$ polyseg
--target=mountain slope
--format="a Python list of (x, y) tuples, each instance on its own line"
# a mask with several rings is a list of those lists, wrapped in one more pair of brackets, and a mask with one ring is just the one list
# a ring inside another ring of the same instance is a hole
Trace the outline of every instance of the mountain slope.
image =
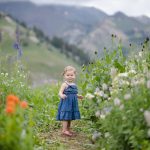
[[(137, 18), (131, 17), (129, 17), (120, 12), (119, 12), (114, 15), (107, 18), (101, 23), (98, 24), (86, 37), (81, 40), (79, 46), (82, 47), (86, 48), (89, 51), (93, 51), (98, 50), (101, 54), (102, 49), (105, 47), (111, 47), (112, 40), (114, 39), (114, 36), (117, 36), (117, 40), (119, 43), (119, 39), (120, 39), (125, 50), (129, 52), (128, 48), (130, 44), (131, 43), (139, 45), (141, 45), (141, 42), (145, 41), (143, 40), (150, 36), (150, 29), (148, 21), (150, 21), (150, 19), (147, 17), (145, 22), (144, 23)], [(114, 35), (113, 37), (112, 39), (112, 35)]]
[(122, 41), (126, 48), (131, 42), (138, 44), (142, 44), (141, 43), (144, 39), (150, 35), (150, 28), (149, 26), (150, 18), (139, 18), (131, 17), (127, 16), (120, 12), (119, 12), (112, 16), (109, 16), (103, 12), (99, 10), (94, 8), (82, 7), (64, 6), (58, 5), (46, 5), (38, 6), (32, 3), (28, 2), (12, 2), (7, 3), (0, 3), (0, 9), (10, 14), (15, 17), (19, 20), (26, 22), (28, 26), (36, 26), (42, 30), (47, 35), (51, 38), (54, 36), (60, 37), (70, 43), (75, 44), (86, 51), (86, 52), (91, 54), (96, 50), (101, 52), (104, 47), (109, 47), (112, 40), (111, 35), (117, 35)]
[(9, 13), (14, 17), (22, 21), (27, 22), (28, 26), (32, 26), (36, 25), (39, 28), (43, 30), (49, 37), (51, 37), (55, 35), (60, 36), (66, 32), (69, 30), (77, 30), (81, 31), (86, 34), (87, 33), (100, 21), (104, 21), (103, 20), (107, 15), (104, 13), (94, 8), (78, 7), (69, 6), (55, 5), (43, 5), (39, 6), (29, 2), (8, 2), (4, 3), (0, 3), (0, 10)]
[(28, 69), (31, 73), (30, 74), (33, 81), (33, 84), (39, 84), (49, 82), (60, 79), (61, 77), (61, 73), (66, 65), (73, 65), (77, 67), (79, 70), (79, 66), (71, 60), (62, 54), (55, 48), (52, 45), (44, 43), (40, 43), (34, 32), (30, 29), (25, 28), (20, 25), (19, 25), (11, 18), (2, 13), (0, 13), (0, 59), (1, 65), (4, 61), (5, 62), (9, 63), (9, 61), (13, 62), (16, 61), (18, 55), (16, 49), (13, 48), (13, 44), (14, 44), (16, 40), (16, 36), (15, 32), (16, 30), (16, 26), (19, 26), (21, 46), (22, 46), (23, 54), (20, 58), (26, 65)]

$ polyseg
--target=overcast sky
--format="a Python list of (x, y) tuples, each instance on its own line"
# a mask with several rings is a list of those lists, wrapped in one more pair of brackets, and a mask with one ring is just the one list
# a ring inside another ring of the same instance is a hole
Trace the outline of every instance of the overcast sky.
[(150, 17), (150, 0), (29, 0), (31, 1), (40, 4), (61, 4), (74, 5), (89, 6), (93, 6), (100, 9), (101, 10), (110, 15), (113, 14), (118, 11), (122, 11), (124, 13), (129, 16), (135, 16), (146, 15)]

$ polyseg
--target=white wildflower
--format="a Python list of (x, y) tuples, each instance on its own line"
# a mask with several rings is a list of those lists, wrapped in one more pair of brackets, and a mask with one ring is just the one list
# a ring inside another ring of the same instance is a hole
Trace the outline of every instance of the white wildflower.
[(93, 135), (92, 136), (92, 140), (95, 141), (101, 136), (101, 133), (96, 131), (95, 131)]
[(136, 74), (137, 72), (136, 71), (132, 69), (133, 70), (129, 70), (129, 74)]
[(138, 56), (136, 55), (135, 54), (135, 59), (139, 60), (138, 59)]
[(8, 73), (5, 73), (6, 78), (8, 75)]
[(142, 67), (144, 68), (143, 71), (143, 72), (145, 75), (148, 71), (149, 70), (147, 66)]
[(103, 97), (104, 96), (104, 92), (102, 91), (100, 91), (99, 94), (99, 96)]
[(114, 101), (114, 105), (116, 106), (120, 106), (121, 103), (119, 98), (115, 98)]
[(146, 62), (145, 58), (143, 61), (142, 59), (142, 63), (146, 63)]
[(119, 108), (120, 110), (124, 109), (124, 105), (122, 103)]
[(112, 69), (111, 67), (110, 74), (113, 79), (117, 74), (117, 69), (113, 67)]
[(145, 82), (145, 79), (144, 78), (140, 78), (137, 80), (138, 79), (133, 79), (131, 80), (131, 84), (132, 86), (136, 86), (141, 84), (142, 86)]
[(150, 90), (150, 80), (148, 80), (147, 83), (147, 88), (149, 88)]
[(130, 66), (131, 70), (135, 70), (135, 68), (136, 68), (134, 64), (131, 64)]
[(95, 96), (90, 93), (87, 93), (85, 96), (86, 98), (91, 100), (91, 98), (92, 100)]
[(20, 87), (24, 87), (24, 84), (21, 83), (20, 85), (22, 86)]
[(145, 78), (140, 78), (139, 80), (139, 84), (142, 84), (142, 86), (145, 82)]
[(105, 114), (101, 114), (100, 117), (101, 119), (105, 119), (106, 115), (105, 117)]
[(15, 81), (12, 79), (9, 81), (12, 83)]
[(147, 72), (146, 77), (150, 79), (150, 72)]
[(21, 138), (25, 138), (26, 134), (26, 130), (24, 129), (23, 129), (21, 134)]
[(109, 91), (111, 92), (112, 91), (112, 87), (109, 87)]
[(138, 81), (136, 79), (132, 79), (131, 82), (131, 86), (135, 86), (138, 85)]
[(108, 98), (108, 95), (106, 94), (103, 95), (104, 98)]
[(107, 132), (104, 134), (105, 138), (106, 138), (110, 136), (110, 134), (111, 133)]
[(97, 102), (98, 104), (102, 102), (102, 99), (98, 99), (97, 97)]
[(108, 88), (107, 84), (103, 83), (102, 86), (102, 88), (104, 91), (108, 89)]
[(150, 111), (146, 111), (148, 110), (144, 111), (144, 116), (148, 126), (150, 126)]
[(128, 77), (128, 73), (126, 72), (122, 73), (120, 73), (119, 72), (118, 77)]
[(95, 115), (96, 117), (100, 117), (101, 113), (99, 109), (98, 111), (96, 111)]
[(139, 52), (139, 56), (142, 57), (143, 53), (144, 52)]
[(119, 92), (117, 91), (119, 90), (115, 89), (111, 91), (110, 94), (113, 95), (117, 94)]
[(129, 85), (130, 83), (128, 81), (124, 80), (119, 80), (119, 84), (120, 86)]
[(149, 128), (147, 133), (148, 137), (150, 137), (150, 130)]
[(96, 88), (96, 91), (93, 93), (97, 96), (99, 96), (103, 97), (104, 96), (104, 92), (99, 90), (99, 88)]
[(93, 93), (97, 96), (99, 96), (99, 92), (97, 91), (96, 91)]
[(97, 97), (100, 90), (97, 86), (97, 88), (96, 88), (94, 93)]
[(98, 105), (101, 101), (99, 98), (97, 101)]
[(108, 97), (108, 101), (112, 100), (111, 99), (111, 97)]
[(23, 77), (23, 75), (21, 74), (18, 76)]
[(108, 114), (111, 112), (112, 108), (113, 107), (106, 107), (102, 110), (105, 111), (103, 113), (107, 115)]
[(124, 99), (127, 100), (129, 100), (131, 98), (131, 94), (129, 93), (128, 93), (124, 95)]
[(142, 108), (140, 108), (140, 112), (143, 112), (145, 110)]
[(113, 81), (115, 83), (117, 83), (119, 79), (119, 78), (120, 77), (116, 76)]
[(95, 92), (99, 92), (100, 90), (98, 86), (95, 90)]

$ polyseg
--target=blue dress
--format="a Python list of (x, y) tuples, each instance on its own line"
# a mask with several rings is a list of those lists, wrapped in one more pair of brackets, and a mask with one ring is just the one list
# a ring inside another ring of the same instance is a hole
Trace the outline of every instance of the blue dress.
[(73, 120), (80, 119), (80, 114), (78, 104), (78, 100), (77, 96), (78, 90), (76, 85), (68, 85), (68, 86), (64, 91), (63, 93), (67, 96), (65, 99), (60, 99), (60, 102), (58, 108), (58, 113), (56, 119), (59, 120), (64, 121), (62, 120), (70, 121), (68, 120)]

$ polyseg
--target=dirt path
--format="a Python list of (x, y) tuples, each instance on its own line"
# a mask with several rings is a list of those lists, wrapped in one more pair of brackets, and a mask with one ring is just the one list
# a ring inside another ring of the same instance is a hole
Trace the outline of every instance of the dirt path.
[(95, 145), (90, 142), (90, 140), (84, 133), (80, 132), (76, 132), (75, 136), (69, 137), (62, 135), (60, 130), (54, 130), (54, 131), (47, 133), (42, 133), (40, 136), (42, 141), (43, 138), (46, 142), (47, 143), (46, 146), (45, 150), (86, 150), (91, 149), (89, 150), (94, 150), (96, 149)]

